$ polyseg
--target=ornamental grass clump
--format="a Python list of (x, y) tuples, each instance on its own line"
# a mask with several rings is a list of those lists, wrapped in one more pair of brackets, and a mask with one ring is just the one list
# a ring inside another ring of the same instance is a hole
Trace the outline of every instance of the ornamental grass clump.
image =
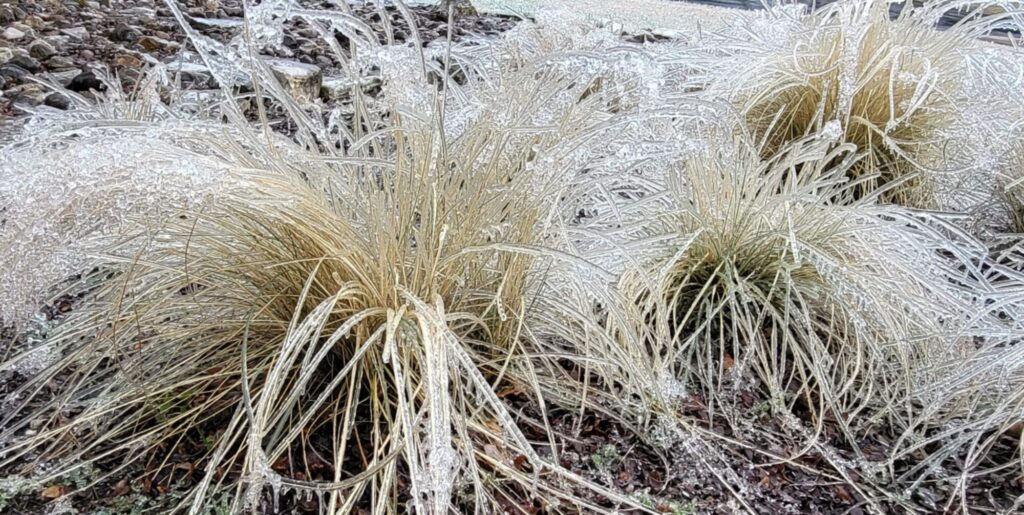
[[(348, 128), (326, 131), (257, 66), (251, 73), (257, 91), (269, 92), (298, 127), (293, 140), (273, 133), (265, 123), (251, 129), (231, 98), (216, 110), (224, 124), (163, 107), (126, 117), (125, 110), (104, 108), (36, 122), (31, 137), (9, 148), (0, 164), (0, 205), (6, 210), (0, 237), (13, 243), (2, 251), (4, 322), (23, 325), (31, 307), (55, 298), (76, 299), (66, 318), (2, 365), (27, 377), (7, 396), (0, 426), (0, 465), (7, 467), (33, 460), (46, 465), (41, 481), (56, 478), (88, 463), (103, 464), (109, 476), (144, 461), (157, 471), (173, 466), (165, 458), (200, 440), (206, 446), (182, 507), (198, 513), (224, 492), (233, 493), (233, 508), (267, 509), (288, 492), (319, 497), (321, 508), (345, 513), (360, 505), (381, 512), (487, 511), (520, 497), (585, 509), (598, 509), (573, 493), (580, 486), (619, 506), (636, 503), (584, 481), (559, 467), (553, 439), (542, 457), (496, 390), (532, 398), (544, 414), (548, 402), (576, 409), (587, 397), (567, 368), (590, 369), (581, 351), (602, 337), (585, 303), (570, 294), (585, 287), (553, 262), (562, 258), (563, 200), (573, 198), (573, 175), (557, 164), (586, 142), (585, 129), (607, 119), (602, 102), (579, 102), (579, 94), (551, 101), (574, 85), (575, 76), (520, 74), (519, 88), (476, 83), (477, 93), (428, 84), (426, 59), (417, 50), (398, 48), (375, 53), (384, 82), (382, 103), (354, 101)], [(229, 50), (206, 40), (198, 46), (208, 63)], [(552, 439), (541, 419), (531, 432)]]
[[(675, 377), (707, 398), (713, 412), (734, 418), (740, 392), (759, 392), (776, 413), (795, 414), (820, 431), (826, 420), (834, 423), (848, 443), (881, 426), (905, 427), (917, 409), (918, 373), (927, 365), (945, 360), (968, 342), (962, 333), (976, 302), (956, 285), (966, 282), (965, 271), (983, 251), (970, 239), (959, 241), (942, 236), (942, 223), (920, 214), (889, 207), (881, 208), (843, 200), (854, 195), (845, 177), (851, 146), (831, 147), (829, 140), (805, 139), (768, 161), (759, 157), (755, 145), (713, 135), (708, 151), (690, 158), (674, 175), (668, 175), (664, 193), (634, 206), (622, 206), (620, 214), (646, 227), (630, 236), (645, 241), (675, 242), (630, 255), (619, 288), (636, 303), (633, 314), (622, 319), (644, 322), (648, 353), (656, 370), (670, 370)], [(836, 168), (822, 167), (833, 160), (847, 164)], [(635, 334), (635, 329), (613, 327), (625, 334)]]
[[(1021, 415), (1020, 274), (987, 260), (987, 247), (957, 227), (955, 216), (922, 212), (860, 200), (846, 170), (859, 159), (853, 144), (836, 145), (830, 133), (797, 140), (768, 160), (759, 156), (759, 146), (724, 128), (705, 134), (706, 150), (690, 154), (679, 168), (664, 170), (664, 188), (637, 200), (623, 200), (615, 211), (588, 221), (590, 232), (603, 235), (609, 243), (590, 247), (591, 259), (622, 270), (617, 288), (628, 302), (608, 310), (607, 328), (629, 347), (640, 345), (648, 368), (676, 391), (650, 404), (663, 416), (678, 418), (680, 406), (701, 406), (699, 423), (712, 428), (724, 422), (742, 442), (775, 442), (747, 447), (769, 461), (799, 461), (811, 454), (821, 458), (827, 469), (875, 507), (903, 503), (899, 496), (939, 477), (950, 480), (942, 495), (952, 503), (982, 477), (1007, 481), (1020, 468), (1019, 439), (1008, 442)], [(886, 451), (869, 455), (865, 443), (879, 437)]]
[(857, 184), (853, 191), (856, 198), (875, 196), (882, 201), (917, 208), (950, 210), (975, 215), (975, 222), (990, 223), (983, 219), (997, 198), (994, 171), (1011, 90), (990, 87), (984, 76), (992, 70), (988, 62), (1002, 58), (977, 37), (996, 27), (1010, 14), (977, 20), (971, 17), (950, 28), (938, 31), (934, 26), (940, 15), (957, 7), (956, 2), (935, 2), (923, 7), (902, 6), (900, 14), (892, 19), (887, 1), (840, 1), (807, 14), (793, 14), (792, 10), (775, 10), (768, 16), (773, 26), (762, 31), (747, 31), (713, 49), (725, 53), (722, 66), (712, 74), (709, 92), (730, 102), (742, 114), (763, 158), (770, 158), (794, 140), (822, 131), (834, 132), (842, 142), (853, 144), (862, 157), (847, 173)]
[[(13, 154), (14, 160), (75, 178), (82, 205), (55, 197), (29, 207), (5, 195), (8, 235), (16, 240), (27, 217), (76, 217), (73, 233), (26, 235), (25, 248), (80, 237), (68, 251), (79, 259), (54, 270), (85, 272), (54, 294), (83, 297), (66, 319), (41, 343), (5, 364), (16, 369), (46, 346), (53, 357), (9, 397), (3, 420), (4, 464), (34, 456), (67, 464), (62, 470), (115, 455), (130, 460), (174, 452), (175, 447), (211, 428), (219, 433), (204, 460), (207, 472), (193, 492), (194, 508), (201, 507), (210, 493), (237, 482), (255, 508), (265, 485), (316, 492), (336, 510), (367, 500), (379, 509), (442, 512), (454, 501), (454, 488), (468, 488), (472, 505), (490, 505), (480, 467), (499, 473), (502, 463), (477, 463), (479, 447), (491, 441), (518, 450), (538, 472), (545, 467), (492, 389), (508, 383), (530, 391), (525, 353), (542, 353), (531, 319), (535, 309), (545, 309), (547, 320), (558, 320), (557, 309), (543, 295), (543, 273), (536, 257), (494, 251), (495, 245), (547, 246), (549, 233), (544, 225), (561, 186), (499, 167), (500, 157), (523, 158), (501, 144), (507, 133), (487, 124), (443, 144), (441, 132), (393, 127), (393, 157), (370, 164), (330, 163), (280, 142), (292, 152), (252, 156), (225, 131), (202, 132), (198, 126), (106, 120), (103, 126), (77, 130), (73, 148), (89, 155), (57, 157), (68, 149), (33, 146)], [(307, 466), (313, 452), (332, 475), (315, 482), (293, 474)], [(201, 184), (180, 181), (147, 164), (171, 164), (205, 179)], [(159, 135), (170, 133), (201, 139), (201, 148), (162, 142)], [(123, 209), (123, 221), (92, 217), (104, 208), (106, 216)], [(16, 179), (19, 169), (4, 165), (4, 182)], [(190, 202), (190, 195), (209, 196), (208, 202)], [(108, 175), (105, 181), (88, 181), (92, 173)], [(271, 467), (284, 458), (288, 471)], [(45, 179), (24, 188), (52, 185)], [(133, 209), (136, 202), (159, 210)], [(225, 181), (233, 188), (209, 187)]]

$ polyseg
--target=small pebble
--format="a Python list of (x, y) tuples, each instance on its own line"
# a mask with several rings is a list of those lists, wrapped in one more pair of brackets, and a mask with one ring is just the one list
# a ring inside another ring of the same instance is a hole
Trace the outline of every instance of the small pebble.
[(53, 92), (46, 96), (44, 100), (45, 105), (62, 110), (67, 110), (70, 105), (70, 99), (66, 96), (58, 92)]

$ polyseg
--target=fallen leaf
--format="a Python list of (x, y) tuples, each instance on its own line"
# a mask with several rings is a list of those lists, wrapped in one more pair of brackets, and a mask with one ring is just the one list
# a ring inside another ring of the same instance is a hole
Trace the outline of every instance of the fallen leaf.
[(52, 485), (42, 490), (41, 496), (46, 499), (55, 499), (63, 496), (66, 491), (66, 487), (63, 485)]
[(524, 455), (520, 454), (515, 457), (513, 461), (516, 468), (520, 470), (527, 470), (526, 466), (528, 461)]
[(834, 490), (838, 498), (842, 500), (845, 504), (851, 504), (855, 501), (848, 490), (843, 486), (836, 486)]
[(122, 496), (128, 494), (131, 490), (129, 483), (126, 479), (122, 479), (112, 487), (112, 492), (113, 496)]
[(495, 433), (500, 434), (502, 433), (502, 428), (500, 424), (495, 420), (491, 419), (483, 422), (483, 424), (486, 428)]
[(516, 386), (509, 386), (495, 393), (500, 398), (504, 398), (511, 395), (523, 393), (522, 389)]

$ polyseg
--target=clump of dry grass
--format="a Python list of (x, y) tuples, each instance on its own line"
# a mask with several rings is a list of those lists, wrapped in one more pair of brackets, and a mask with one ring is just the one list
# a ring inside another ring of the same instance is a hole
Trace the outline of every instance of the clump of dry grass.
[[(731, 393), (756, 385), (765, 391), (775, 410), (792, 411), (798, 403), (819, 425), (825, 416), (838, 418), (848, 437), (911, 411), (916, 363), (932, 360), (963, 344), (958, 328), (971, 309), (970, 302), (950, 282), (963, 280), (961, 268), (978, 249), (940, 239), (926, 220), (905, 212), (832, 204), (836, 196), (852, 195), (843, 177), (844, 167), (827, 169), (821, 164), (839, 156), (826, 151), (827, 141), (804, 142), (771, 160), (763, 162), (749, 145), (727, 143), (694, 157), (669, 181), (666, 196), (643, 212), (649, 235), (673, 236), (678, 245), (660, 250), (641, 268), (628, 269), (620, 286), (640, 303), (631, 320), (645, 321), (651, 328), (649, 353), (684, 382), (695, 385), (714, 402), (730, 404)], [(940, 257), (945, 249), (953, 258)]]
[[(583, 481), (559, 467), (555, 446), (543, 457), (520, 430), (509, 408), (495, 392), (505, 389), (533, 398), (543, 412), (547, 402), (573, 407), (585, 397), (584, 386), (573, 382), (564, 363), (579, 360), (587, 368), (582, 351), (602, 334), (582, 300), (570, 295), (583, 285), (551, 265), (563, 252), (564, 199), (573, 198), (573, 178), (557, 165), (580, 146), (585, 129), (604, 120), (604, 101), (581, 102), (577, 93), (553, 99), (576, 85), (571, 74), (536, 76), (529, 65), (514, 86), (477, 84), (495, 97), (469, 96), (448, 81), (430, 88), (424, 57), (406, 48), (380, 52), (386, 99), (384, 108), (355, 100), (348, 130), (325, 131), (257, 68), (252, 79), (292, 112), (299, 144), (271, 134), (265, 125), (251, 131), (231, 101), (220, 106), (230, 124), (152, 114), (127, 119), (116, 109), (38, 125), (33, 139), (11, 149), (2, 166), (5, 236), (32, 254), (5, 254), (5, 306), (29, 305), (43, 294), (81, 297), (66, 319), (41, 342), (9, 360), (3, 367), (19, 371), (45, 348), (51, 359), (11, 394), (1, 423), (4, 467), (31, 459), (56, 465), (43, 476), (56, 477), (88, 463), (117, 458), (114, 474), (140, 460), (162, 460), (190, 440), (209, 439), (200, 480), (189, 493), (190, 510), (201, 511), (217, 490), (234, 489), (234, 508), (259, 508), (264, 490), (316, 494), (333, 513), (362, 505), (381, 512), (487, 511), (516, 496), (596, 510), (565, 484), (595, 489), (609, 503), (636, 503)], [(16, 272), (45, 264), (38, 281), (20, 282)], [(206, 40), (199, 47), (210, 60), (228, 50)], [(79, 271), (90, 271), (56, 291), (46, 288)], [(29, 181), (22, 175), (46, 162), (46, 171)], [(313, 479), (311, 461), (332, 475)], [(484, 447), (498, 447), (510, 460), (499, 460)], [(4, 312), (7, 322), (24, 311)], [(532, 166), (543, 155), (547, 166)]]
[[(172, 160), (203, 175), (246, 184), (244, 193), (221, 194), (200, 209), (158, 190), (159, 213), (129, 212), (114, 234), (77, 234), (94, 254), (86, 263), (100, 269), (63, 290), (63, 294), (85, 296), (69, 317), (43, 344), (54, 349), (55, 360), (15, 392), (4, 420), (5, 464), (39, 452), (44, 459), (62, 459), (71, 468), (116, 452), (134, 459), (166, 453), (210, 424), (223, 430), (206, 458), (207, 474), (195, 492), (195, 508), (203, 505), (206, 490), (232, 483), (219, 466), (239, 472), (254, 507), (265, 484), (331, 494), (328, 503), (337, 510), (367, 500), (379, 509), (446, 512), (457, 488), (472, 492), (467, 502), (480, 508), (491, 505), (493, 485), (483, 485), (481, 466), (496, 474), (509, 465), (478, 460), (483, 444), (499, 444), (523, 455), (538, 473), (546, 467), (493, 391), (510, 383), (530, 392), (531, 369), (544, 360), (524, 357), (545, 352), (533, 321), (537, 309), (553, 324), (566, 315), (543, 294), (543, 261), (525, 254), (497, 251), (503, 245), (543, 248), (551, 243), (547, 222), (562, 184), (508, 170), (501, 159), (523, 160), (525, 149), (503, 147), (509, 132), (484, 123), (454, 141), (441, 142), (442, 132), (407, 130), (398, 121), (391, 136), (394, 157), (369, 164), (329, 164), (293, 148), (292, 157), (308, 159), (301, 168), (266, 154), (255, 160), (230, 140), (201, 139), (219, 152), (155, 144), (160, 124), (110, 124), (90, 135), (93, 160), (70, 163), (70, 173), (129, 146), (157, 161)], [(301, 470), (295, 451), (323, 453), (334, 475), (329, 482), (301, 480), (270, 468), (283, 457)], [(84, 186), (93, 200), (117, 198), (137, 177)], [(178, 126), (173, 132), (201, 135), (194, 127)], [(7, 363), (15, 368), (38, 348)], [(411, 482), (411, 491), (399, 487), (399, 475)], [(39, 434), (21, 438), (30, 423)], [(40, 389), (53, 380), (57, 392)]]
[(1009, 15), (965, 22), (941, 32), (932, 27), (940, 14), (956, 7), (953, 2), (938, 2), (917, 8), (906, 6), (897, 19), (890, 19), (888, 1), (838, 2), (809, 14), (794, 15), (789, 11), (776, 12), (771, 31), (744, 34), (744, 43), (723, 45), (728, 55), (710, 90), (725, 98), (740, 111), (763, 156), (768, 159), (796, 139), (822, 131), (832, 132), (843, 142), (854, 144), (862, 157), (847, 172), (857, 182), (855, 197), (876, 196), (882, 201), (918, 208), (951, 210), (983, 217), (996, 195), (993, 167), (1000, 150), (991, 148), (1001, 131), (1000, 116), (1005, 115), (1007, 89), (985, 89), (978, 67), (996, 56), (977, 38)]
[[(166, 471), (176, 451), (208, 442), (183, 507), (201, 513), (221, 491), (231, 493), (235, 509), (265, 509), (285, 493), (316, 497), (333, 513), (366, 506), (379, 513), (495, 510), (517, 499), (535, 498), (552, 511), (597, 511), (638, 504), (562, 469), (548, 408), (594, 410), (629, 427), (661, 429), (644, 436), (685, 447), (744, 503), (742, 480), (709, 440), (723, 418), (735, 432), (754, 431), (789, 450), (755, 449), (769, 458), (797, 463), (811, 450), (868, 501), (910, 506), (895, 490), (956, 474), (949, 491), (962, 497), (973, 478), (1012, 471), (1021, 454), (1004, 448), (1021, 415), (1021, 276), (957, 226), (957, 218), (874, 201), (944, 208), (969, 167), (958, 168), (981, 136), (969, 134), (952, 150), (940, 142), (983, 114), (958, 105), (968, 30), (936, 34), (919, 17), (890, 21), (876, 7), (848, 4), (793, 19), (762, 49), (743, 43), (722, 47), (745, 79), (727, 89), (741, 128), (735, 131), (730, 112), (692, 88), (713, 64), (698, 53), (623, 45), (613, 33), (544, 17), (496, 43), (383, 49), (345, 14), (259, 9), (259, 26), (228, 46), (193, 36), (201, 56), (228, 85), (247, 73), (257, 96), (271, 96), (293, 129), (288, 138), (272, 134), (259, 101), (255, 128), (232, 99), (199, 114), (145, 95), (38, 121), (31, 139), (9, 148), (0, 161), (0, 236), (12, 244), (0, 253), (0, 315), (7, 322), (23, 321), (38, 304), (60, 296), (77, 299), (67, 318), (0, 366), (29, 376), (7, 397), (0, 423), (0, 467), (37, 461), (44, 480), (99, 462), (113, 475), (139, 462)], [(351, 103), (319, 114), (321, 106), (296, 104), (244, 45), (271, 45), (287, 16), (304, 17), (333, 41), (333, 29), (349, 34), (350, 48), (337, 56), (355, 86), (371, 72), (383, 81), (383, 99), (368, 99), (354, 86)], [(695, 396), (707, 400), (708, 425), (698, 428), (679, 414), (680, 402)], [(880, 431), (894, 439), (881, 461), (860, 448), (864, 438)], [(753, 395), (784, 429), (760, 428), (746, 401)], [(503, 396), (525, 398), (542, 415), (526, 421)], [(984, 188), (994, 179), (984, 163), (975, 163)]]
[[(853, 145), (834, 147), (828, 134), (801, 139), (767, 160), (760, 157), (758, 145), (713, 133), (707, 136), (708, 149), (690, 156), (682, 167), (665, 173), (665, 189), (633, 202), (623, 202), (613, 214), (593, 220), (592, 232), (610, 235), (624, 271), (617, 287), (630, 302), (608, 318), (608, 329), (630, 346), (641, 345), (650, 370), (676, 381), (676, 403), (695, 395), (705, 401), (710, 425), (721, 419), (741, 434), (752, 431), (772, 441), (785, 441), (797, 449), (780, 458), (774, 449), (758, 449), (772, 459), (794, 460), (813, 451), (870, 503), (900, 502), (895, 492), (950, 473), (961, 478), (949, 495), (959, 497), (975, 477), (1005, 472), (1018, 464), (1013, 451), (988, 454), (1020, 417), (1020, 365), (1013, 335), (1020, 322), (1014, 287), (1003, 290), (987, 275), (986, 248), (944, 217), (859, 200), (846, 168), (856, 165)], [(865, 437), (881, 433), (897, 439), (883, 459), (866, 457), (862, 447)], [(758, 425), (765, 412), (781, 422), (785, 435)]]

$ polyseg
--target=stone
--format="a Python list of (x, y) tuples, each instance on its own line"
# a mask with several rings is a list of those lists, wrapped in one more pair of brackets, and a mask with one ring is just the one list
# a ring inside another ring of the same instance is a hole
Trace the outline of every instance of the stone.
[(265, 61), (277, 80), (290, 91), (295, 99), (301, 103), (309, 103), (320, 97), (321, 88), (323, 76), (320, 68), (314, 65), (299, 62), (292, 60), (270, 58)]
[(4, 4), (0, 6), (0, 23), (6, 24), (26, 18), (26, 12), (15, 5)]
[(17, 104), (36, 106), (43, 103), (47, 95), (42, 86), (35, 84), (24, 84), (7, 90), (6, 94)]
[(7, 27), (0, 35), (5, 39), (13, 41), (23, 38), (26, 34), (24, 32), (13, 27)]
[(72, 27), (60, 30), (61, 33), (68, 36), (74, 40), (81, 42), (88, 38), (89, 34), (88, 30), (84, 27), (78, 26), (80, 27)]
[(41, 66), (39, 61), (29, 56), (21, 55), (16, 55), (7, 62), (16, 65), (26, 70), (31, 73), (35, 73), (41, 70)]
[(137, 40), (140, 36), (139, 32), (134, 28), (124, 23), (119, 23), (114, 29), (110, 31), (109, 36), (112, 41), (131, 43)]
[(68, 91), (83, 92), (91, 90), (103, 91), (105, 88), (104, 84), (96, 78), (95, 74), (90, 71), (83, 71), (74, 77), (67, 86)]
[(95, 55), (94, 51), (87, 49), (83, 49), (79, 54), (82, 59), (86, 60), (90, 60), (94, 59)]
[(43, 63), (44, 67), (50, 70), (64, 70), (69, 68), (73, 68), (75, 64), (73, 60), (67, 57), (58, 55), (50, 58)]
[(123, 67), (128, 68), (138, 68), (142, 66), (142, 62), (139, 58), (129, 54), (120, 54), (115, 58), (114, 62), (115, 66)]
[(137, 42), (137, 44), (147, 51), (153, 52), (159, 50), (174, 50), (180, 47), (178, 43), (157, 37), (151, 36), (142, 36)]
[(244, 26), (244, 19), (238, 18), (229, 18), (223, 19), (199, 17), (194, 16), (187, 19), (190, 25), (198, 29), (205, 27), (223, 28), (230, 29), (240, 28)]
[(40, 39), (36, 39), (29, 45), (28, 49), (30, 56), (36, 59), (45, 60), (57, 54), (57, 49), (51, 44), (45, 40)]
[(0, 65), (0, 76), (3, 76), (9, 82), (20, 81), (31, 74), (27, 70), (15, 64), (9, 62), (2, 65)]
[[(350, 99), (352, 92), (352, 83), (350, 79), (342, 77), (325, 77), (322, 81), (321, 92), (321, 96), (324, 100), (331, 101), (344, 101)], [(381, 79), (376, 77), (365, 77), (360, 79), (359, 85), (364, 93), (371, 94), (375, 91), (378, 91), (382, 83)]]
[(156, 18), (156, 10), (151, 8), (145, 7), (138, 6), (120, 10), (121, 14), (142, 20), (150, 20)]
[(53, 92), (46, 96), (43, 102), (45, 105), (62, 110), (67, 110), (70, 106), (70, 99), (66, 96), (58, 92)]
[(177, 74), (183, 83), (191, 83), (199, 87), (214, 87), (214, 81), (212, 74), (206, 66), (197, 63), (183, 62), (177, 59), (166, 64), (168, 72)]
[(9, 24), (9, 28), (13, 28), (23, 33), (27, 37), (35, 37), (36, 32), (33, 28), (23, 23), (19, 22), (14, 22)]
[(36, 15), (31, 15), (26, 17), (23, 21), (24, 24), (34, 29), (39, 29), (45, 27), (46, 23), (42, 18)]
[(0, 47), (0, 64), (6, 63), (13, 58), (15, 54), (13, 50), (9, 48), (5, 47)]

